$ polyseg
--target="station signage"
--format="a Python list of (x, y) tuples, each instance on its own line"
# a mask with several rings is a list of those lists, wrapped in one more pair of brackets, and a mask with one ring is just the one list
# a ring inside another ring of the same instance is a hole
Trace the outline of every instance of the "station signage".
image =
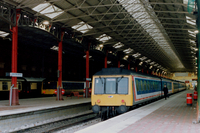
[(86, 78), (86, 81), (91, 81), (91, 78)]
[(12, 77), (23, 77), (23, 74), (21, 73), (10, 73), (9, 76)]

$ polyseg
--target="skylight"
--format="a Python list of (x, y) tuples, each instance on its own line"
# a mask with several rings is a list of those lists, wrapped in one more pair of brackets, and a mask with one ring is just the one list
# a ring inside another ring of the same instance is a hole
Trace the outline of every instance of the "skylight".
[(191, 35), (189, 36), (196, 37), (196, 36), (192, 34), (188, 34)]
[(99, 41), (103, 42), (104, 43), (109, 40), (111, 39), (111, 37), (105, 34), (100, 35), (98, 38), (95, 38)]
[(195, 43), (195, 41), (194, 40), (190, 40), (189, 39), (190, 43)]
[(189, 33), (193, 34), (195, 33), (189, 30), (188, 31)]
[(196, 25), (196, 20), (195, 20), (190, 17), (186, 16), (186, 19), (187, 23), (191, 24), (192, 25)]
[(156, 63), (154, 61), (149, 64), (152, 65)]
[(119, 48), (124, 46), (125, 45), (120, 42), (119, 42), (117, 43), (112, 47), (117, 48)]
[(127, 54), (132, 52), (134, 50), (130, 48), (127, 49), (123, 50), (123, 52), (125, 52)]
[(3, 31), (0, 31), (0, 37), (5, 37), (9, 35), (10, 34)]
[(142, 61), (146, 59), (148, 58), (144, 56), (139, 59)]
[(93, 28), (93, 27), (88, 24), (86, 24), (86, 23), (82, 21), (83, 22), (80, 22), (76, 25), (72, 26), (72, 28), (83, 33), (87, 32), (88, 31)]
[(151, 59), (149, 59), (144, 62), (148, 63), (151, 62)]
[[(147, 1), (144, 2), (146, 3), (142, 3), (141, 0), (118, 0), (127, 11), (143, 28), (155, 41), (163, 50), (168, 57), (172, 60), (175, 65), (176, 63), (177, 68), (184, 68), (183, 64), (181, 63), (179, 59), (176, 55), (172, 49), (170, 45), (171, 42), (167, 41), (170, 40), (160, 21), (155, 13), (153, 8), (152, 8), (150, 3)], [(168, 48), (165, 47), (169, 46), (168, 47)]]
[(133, 56), (136, 58), (140, 56), (141, 54), (140, 53), (137, 53), (132, 55)]
[(52, 19), (59, 15), (63, 13), (64, 11), (56, 6), (47, 2), (45, 3), (40, 4), (33, 8), (31, 9), (46, 16)]
[(156, 63), (158, 64), (154, 64), (154, 66), (158, 66), (160, 64)]

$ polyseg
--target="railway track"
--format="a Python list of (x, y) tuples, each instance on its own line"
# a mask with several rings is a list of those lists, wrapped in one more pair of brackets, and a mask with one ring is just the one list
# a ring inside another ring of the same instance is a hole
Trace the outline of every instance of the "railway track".
[(97, 118), (97, 115), (95, 114), (90, 110), (83, 113), (75, 115), (77, 116), (72, 116), (72, 117), (56, 121), (55, 121), (41, 125), (32, 127), (31, 128), (27, 128), (22, 130), (19, 130), (11, 133), (34, 133), (38, 132), (43, 133), (50, 133), (62, 130), (81, 123), (93, 120)]

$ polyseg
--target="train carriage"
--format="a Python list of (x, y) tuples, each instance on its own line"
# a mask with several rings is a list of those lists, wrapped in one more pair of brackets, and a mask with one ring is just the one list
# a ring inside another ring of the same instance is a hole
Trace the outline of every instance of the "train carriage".
[[(131, 106), (153, 99), (161, 97), (163, 93), (162, 89), (164, 85), (167, 85), (169, 93), (170, 94), (179, 91), (179, 86), (180, 88), (179, 82), (168, 79), (162, 78), (156, 76), (143, 74), (141, 72), (140, 74), (132, 71), (119, 68), (106, 68), (96, 73), (93, 77), (92, 92), (91, 103), (93, 107), (92, 108), (95, 113), (97, 113), (110, 110), (115, 112), (116, 111), (119, 113), (123, 113), (127, 111)], [(185, 85), (181, 82), (181, 86)], [(175, 86), (175, 89), (173, 89), (173, 86)]]

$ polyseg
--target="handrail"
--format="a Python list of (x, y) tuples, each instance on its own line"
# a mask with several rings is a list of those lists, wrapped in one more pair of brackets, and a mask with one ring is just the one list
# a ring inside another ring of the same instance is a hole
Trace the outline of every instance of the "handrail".
[(14, 83), (10, 88), (10, 106), (12, 106), (12, 90), (14, 86)]

